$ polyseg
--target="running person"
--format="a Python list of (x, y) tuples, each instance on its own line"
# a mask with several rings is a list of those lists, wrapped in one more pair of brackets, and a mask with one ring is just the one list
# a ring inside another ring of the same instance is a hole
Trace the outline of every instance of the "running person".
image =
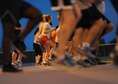
[[(116, 39), (116, 45), (114, 51), (114, 57), (115, 55), (114, 59), (114, 62), (117, 66), (118, 64), (118, 26), (116, 30), (116, 36), (117, 34)], [(118, 1), (116, 0), (111, 0), (111, 2), (117, 13), (118, 16)]]
[[(90, 48), (90, 47), (95, 38), (98, 34), (104, 22), (103, 21), (100, 14), (97, 9), (93, 7), (92, 4), (93, 3), (88, 2), (85, 0), (78, 0), (78, 4), (80, 8), (82, 13), (82, 17), (80, 21), (78, 22), (77, 26), (77, 30), (75, 31), (75, 35), (73, 39), (73, 45), (74, 43), (73, 47), (75, 50), (76, 51), (78, 47), (78, 52), (79, 51), (78, 54), (80, 55), (75, 55), (77, 56), (73, 59), (77, 60), (81, 60), (78, 62), (84, 66), (88, 66), (87, 67), (91, 65), (89, 64), (84, 62), (84, 59), (86, 59), (86, 57), (92, 59), (96, 58), (95, 57), (92, 53), (91, 55)], [(85, 51), (83, 55), (81, 55), (81, 48), (83, 52), (84, 51)], [(86, 34), (86, 30), (88, 30), (88, 34), (87, 35)], [(85, 38), (85, 35), (87, 36)], [(86, 55), (84, 54), (87, 53)], [(91, 21), (90, 19), (91, 17)], [(79, 50), (80, 49), (80, 52)]]
[(40, 43), (39, 37), (40, 33), (39, 32), (39, 28), (37, 28), (34, 34), (34, 40), (33, 45), (35, 52), (35, 64), (37, 67), (40, 63), (41, 64), (42, 60), (43, 56), (42, 58), (43, 54), (44, 52), (45, 54), (45, 49), (41, 42)]
[[(22, 55), (17, 52), (17, 50), (14, 50), (12, 53), (12, 63), (11, 64), (15, 66), (20, 66), (21, 68), (22, 64)], [(21, 29), (21, 24), (18, 22), (16, 25), (15, 29), (14, 34), (15, 37), (13, 38), (17, 38), (20, 34), (23, 29), (22, 27)], [(16, 61), (16, 59), (18, 55), (18, 59)]]
[[(60, 26), (60, 34), (59, 34), (59, 39), (60, 41), (59, 41), (59, 45), (58, 46), (54, 53), (58, 59), (58, 62), (62, 64), (64, 63), (65, 65), (73, 66), (73, 63), (70, 61), (70, 62), (68, 62), (68, 64), (65, 64), (65, 63), (67, 63), (67, 62), (64, 62), (64, 61), (68, 61), (63, 59), (65, 59), (65, 54), (64, 53), (65, 52), (65, 47), (69, 37), (69, 38), (70, 34), (73, 31), (78, 21), (80, 19), (81, 16), (80, 10), (76, 2), (76, 0), (51, 0), (52, 8), (51, 9), (52, 9), (52, 11), (61, 11), (62, 14), (62, 17), (63, 17), (63, 24)], [(63, 60), (63, 63), (62, 63), (62, 60)], [(63, 35), (63, 34), (65, 34)], [(65, 31), (66, 31), (66, 32)]]
[[(24, 39), (29, 33), (41, 20), (42, 15), (39, 10), (38, 10), (33, 6), (32, 5), (27, 3), (27, 2), (20, 0), (1, 0), (0, 3), (0, 16), (2, 20), (3, 30), (3, 38), (2, 40), (3, 56), (4, 54), (3, 59), (4, 59), (3, 62), (3, 66), (2, 71), (5, 72), (20, 72), (23, 70), (18, 69), (15, 67), (11, 65), (10, 58), (11, 57), (10, 54), (10, 49), (12, 41), (15, 40), (15, 42), (14, 41), (15, 46), (19, 47), (18, 48), (23, 46), (18, 44), (23, 44), (23, 42), (22, 42)], [(21, 34), (20, 34), (18, 38), (13, 38), (12, 37), (13, 32), (15, 27), (16, 22), (20, 19), (24, 17), (29, 19), (29, 22), (28, 20), (27, 24), (25, 28)], [(26, 49), (25, 48), (23, 45), (24, 49), (20, 48), (22, 50)], [(14, 39), (18, 39), (16, 40)], [(8, 2), (10, 3), (7, 3)]]
[[(45, 20), (46, 18), (46, 22), (44, 23), (41, 35), (39, 37), (40, 41), (42, 42), (46, 49), (46, 54), (45, 61), (42, 62), (43, 66), (44, 65), (48, 63), (48, 56), (49, 58), (51, 54), (52, 55), (53, 48), (54, 50), (56, 47), (55, 43), (52, 42), (50, 38), (51, 38), (51, 32), (55, 29), (51, 27), (50, 23), (52, 22), (52, 18), (51, 15), (46, 15)], [(51, 46), (51, 50), (50, 48)]]

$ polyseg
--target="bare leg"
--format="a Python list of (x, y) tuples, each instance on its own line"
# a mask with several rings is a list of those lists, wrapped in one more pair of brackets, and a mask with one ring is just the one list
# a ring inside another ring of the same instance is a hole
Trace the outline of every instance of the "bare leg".
[(36, 56), (35, 57), (35, 63), (38, 64), (41, 57), (40, 55)]
[(19, 37), (21, 41), (31, 32), (38, 23), (42, 20), (42, 16), (41, 12), (36, 9), (36, 8), (32, 6), (29, 8), (24, 12), (22, 17), (29, 18), (30, 19), (27, 24), (21, 35)]
[(15, 62), (17, 57), (17, 53), (13, 52), (12, 53), (12, 65), (15, 65)]
[(84, 42), (86, 42), (90, 44), (92, 43), (95, 38), (99, 33), (101, 31), (101, 27), (102, 27), (104, 22), (102, 21), (104, 20), (99, 19), (91, 28), (88, 32), (88, 34)]
[(20, 61), (21, 63), (22, 59), (22, 55), (19, 54), (18, 57), (17, 61)]
[(67, 42), (71, 32), (73, 31), (76, 25), (76, 24), (81, 16), (79, 8), (77, 5), (78, 4), (76, 4), (74, 9), (75, 9), (77, 17), (75, 15), (73, 11), (73, 10), (63, 10), (62, 13), (63, 23), (61, 27), (60, 28), (60, 34), (59, 38), (60, 36), (59, 40), (60, 38), (58, 49), (57, 47), (58, 56), (59, 58), (63, 58), (60, 56), (63, 56), (65, 48), (65, 46)]

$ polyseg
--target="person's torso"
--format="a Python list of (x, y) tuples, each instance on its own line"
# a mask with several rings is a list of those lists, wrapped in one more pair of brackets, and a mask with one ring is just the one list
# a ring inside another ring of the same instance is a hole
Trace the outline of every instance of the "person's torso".
[[(43, 29), (42, 34), (45, 34), (49, 39), (51, 35), (51, 25), (49, 23), (45, 22), (43, 26)], [(47, 31), (49, 30), (49, 32), (45, 32), (44, 30), (48, 30)]]

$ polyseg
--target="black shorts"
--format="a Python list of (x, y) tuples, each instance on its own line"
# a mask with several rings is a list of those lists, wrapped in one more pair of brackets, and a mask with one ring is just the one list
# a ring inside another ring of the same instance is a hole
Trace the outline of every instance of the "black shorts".
[(37, 44), (38, 43), (33, 43), (33, 45), (35, 52), (35, 56), (39, 55), (42, 56), (43, 52), (44, 52), (41, 45)]
[(100, 12), (98, 11), (96, 7), (93, 6), (89, 8), (81, 11), (82, 13), (82, 17), (80, 21), (78, 23), (76, 27), (77, 28), (81, 27), (89, 29), (94, 23), (102, 17)]
[(111, 0), (111, 2), (113, 6), (117, 12), (118, 14), (118, 0)]
[(102, 19), (106, 21), (107, 24), (111, 23), (111, 22), (105, 15), (101, 14)]
[(0, 16), (2, 20), (2, 22), (6, 23), (10, 23), (14, 24), (15, 23), (16, 24), (18, 20), (22, 17), (22, 15), (26, 9), (27, 10), (30, 6), (31, 8), (31, 5), (24, 1), (20, 0), (5, 0), (5, 2), (2, 0), (3, 2), (1, 3), (5, 5), (0, 6)]
[[(51, 6), (52, 11), (56, 11), (61, 10), (70, 9), (74, 8), (72, 6), (72, 4), (76, 2), (78, 0), (62, 0), (62, 3), (61, 1), (60, 3), (61, 0), (51, 0), (51, 2), (52, 8)], [(59, 4), (63, 4), (64, 5), (59, 5)]]
[(99, 14), (100, 14), (101, 18), (107, 22), (107, 24), (111, 23), (111, 21), (104, 15), (99, 11), (97, 7), (93, 4), (93, 7), (97, 9), (95, 10), (98, 10)]

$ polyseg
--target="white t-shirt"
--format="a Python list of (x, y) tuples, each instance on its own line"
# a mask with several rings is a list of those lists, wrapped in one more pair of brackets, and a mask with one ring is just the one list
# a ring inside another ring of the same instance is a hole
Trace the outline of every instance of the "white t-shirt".
[(49, 23), (45, 22), (43, 26), (43, 28), (47, 29), (45, 30), (50, 30), (50, 32), (46, 33), (42, 33), (44, 34), (49, 38), (50, 38), (51, 30), (51, 25)]

